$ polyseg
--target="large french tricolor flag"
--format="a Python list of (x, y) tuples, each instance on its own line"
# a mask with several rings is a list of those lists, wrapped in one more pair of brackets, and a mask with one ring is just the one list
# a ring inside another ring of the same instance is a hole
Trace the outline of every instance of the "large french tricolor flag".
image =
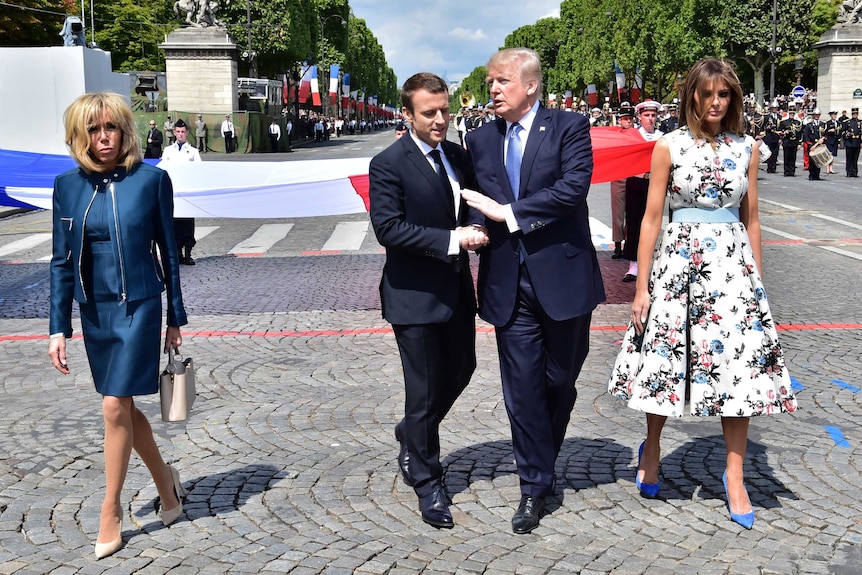
[(312, 104), (315, 106), (321, 106), (321, 98), (319, 89), (318, 76), (318, 70), (317, 66), (312, 66), (311, 69), (310, 81), (312, 98)]
[(330, 105), (333, 107), (337, 106), (338, 91), (339, 65), (330, 65), (329, 87), (329, 91)]
[(345, 111), (349, 109), (349, 104), (351, 75), (348, 73), (344, 73), (342, 80), (342, 107)]

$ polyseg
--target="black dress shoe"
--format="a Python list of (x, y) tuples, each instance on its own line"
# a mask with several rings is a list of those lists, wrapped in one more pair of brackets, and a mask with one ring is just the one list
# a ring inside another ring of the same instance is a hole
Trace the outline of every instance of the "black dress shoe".
[(423, 521), (437, 528), (451, 528), (455, 525), (448, 507), (448, 497), (442, 485), (437, 485), (432, 493), (419, 497), (419, 505)]
[(412, 487), (415, 483), (415, 482), (410, 473), (410, 455), (406, 445), (403, 440), (403, 437), (399, 425), (395, 425), (395, 437), (400, 445), (400, 449), (398, 457), (398, 464), (403, 482), (407, 485)]
[(622, 281), (626, 283), (628, 283), (636, 281), (637, 277), (638, 276), (628, 273), (626, 273)]
[(517, 534), (524, 534), (529, 533), (539, 526), (540, 521), (545, 505), (546, 499), (543, 497), (537, 497), (526, 495), (522, 495), (518, 509), (512, 519), (512, 524), (513, 532)]
[(617, 260), (621, 259), (622, 257), (622, 251), (617, 249), (615, 249), (611, 257), (612, 259)]

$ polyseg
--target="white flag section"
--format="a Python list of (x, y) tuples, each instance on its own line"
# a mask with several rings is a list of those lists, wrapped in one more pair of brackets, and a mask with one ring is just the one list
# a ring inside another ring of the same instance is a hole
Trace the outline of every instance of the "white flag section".
[[(174, 209), (176, 217), (261, 218), (287, 218), (362, 213), (367, 211), (366, 204), (370, 158), (280, 162), (160, 162), (157, 166), (169, 172), (174, 186)], [(12, 198), (43, 209), (52, 209), (52, 188), (29, 188), (8, 186), (5, 193)]]

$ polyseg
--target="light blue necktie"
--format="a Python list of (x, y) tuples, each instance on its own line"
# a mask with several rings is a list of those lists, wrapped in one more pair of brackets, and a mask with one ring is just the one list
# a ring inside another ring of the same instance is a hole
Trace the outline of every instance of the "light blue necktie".
[(507, 148), (505, 165), (508, 177), (515, 199), (519, 198), (520, 175), (522, 155), (522, 144), (519, 134), (522, 129), (519, 123), (515, 122), (510, 128), (508, 136), (509, 140)]

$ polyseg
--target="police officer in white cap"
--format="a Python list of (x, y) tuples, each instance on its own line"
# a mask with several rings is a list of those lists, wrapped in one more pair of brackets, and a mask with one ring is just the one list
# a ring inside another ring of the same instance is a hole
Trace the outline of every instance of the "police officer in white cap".
[[(632, 282), (636, 280), (638, 274), (637, 259), (641, 222), (645, 213), (649, 184), (649, 172), (626, 179), (625, 216), (626, 237), (622, 256), (629, 261), (629, 268), (622, 282)], [(664, 133), (656, 128), (661, 104), (649, 99), (636, 105), (635, 110), (640, 122), (639, 132), (646, 141), (657, 141)]]

